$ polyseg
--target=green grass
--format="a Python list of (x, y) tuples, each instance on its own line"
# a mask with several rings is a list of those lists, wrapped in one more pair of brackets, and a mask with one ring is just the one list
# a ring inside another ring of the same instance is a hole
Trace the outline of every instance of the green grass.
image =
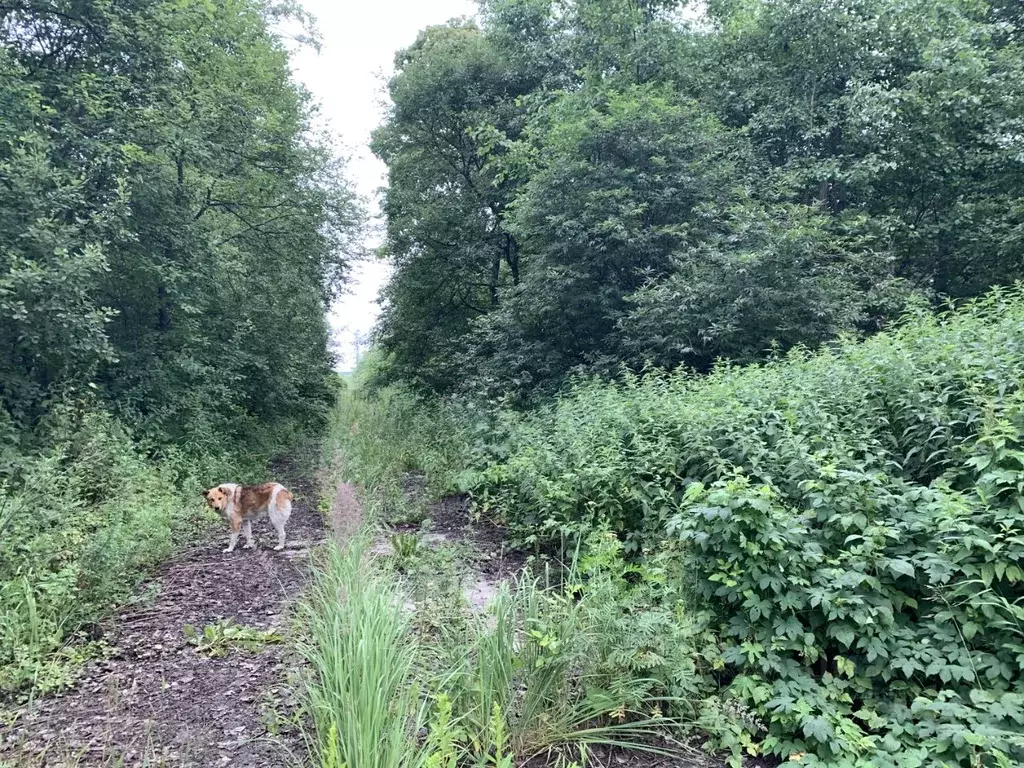
[[(361, 486), (369, 513), (388, 521), (399, 522), (418, 522), (426, 515), (425, 505), (430, 498), (437, 498), (454, 487), (457, 473), (464, 467), (468, 440), (463, 420), (446, 417), (446, 412), (402, 387), (389, 387), (369, 393), (357, 386), (340, 392), (338, 404), (333, 412), (324, 449), (327, 463), (339, 462), (342, 477)], [(406, 494), (403, 484), (406, 473), (422, 473), (428, 480), (427, 495), (412, 497)]]
[[(656, 684), (641, 675), (616, 674), (608, 665), (612, 641), (622, 633), (610, 630), (609, 615), (601, 607), (609, 592), (581, 593), (577, 582), (549, 586), (527, 575), (502, 589), (485, 614), (471, 614), (461, 600), (446, 600), (433, 574), (414, 570), (400, 581), (385, 557), (370, 557), (365, 533), (343, 548), (331, 544), (297, 617), (304, 636), (299, 649), (310, 665), (307, 704), (310, 725), (306, 735), (311, 758), (321, 768), (358, 765), (379, 768), (419, 766), (509, 766), (541, 754), (583, 765), (594, 747), (604, 745), (668, 753), (673, 751), (655, 746), (655, 737), (680, 725), (661, 713), (674, 706), (670, 696), (655, 693)], [(429, 588), (431, 599), (413, 604), (407, 596), (420, 593), (418, 578)], [(435, 623), (438, 604), (449, 605), (445, 615)], [(447, 589), (460, 590), (457, 579)]]
[(314, 760), (322, 768), (360, 767), (371, 768), (411, 768), (422, 764), (424, 757), (413, 741), (426, 716), (414, 682), (418, 649), (410, 630), (409, 616), (402, 610), (402, 597), (394, 582), (366, 563), (366, 536), (352, 540), (345, 549), (331, 544), (298, 615), (307, 635), (298, 647), (312, 668), (313, 682), (308, 688), (308, 705), (313, 725), (306, 737)]

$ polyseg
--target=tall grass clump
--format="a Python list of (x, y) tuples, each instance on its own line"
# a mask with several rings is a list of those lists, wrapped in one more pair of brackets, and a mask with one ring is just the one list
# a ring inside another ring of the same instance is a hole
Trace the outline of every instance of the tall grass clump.
[(723, 365), (705, 378), (680, 372), (626, 378), (617, 384), (585, 380), (554, 402), (528, 413), (501, 412), (489, 439), (508, 454), (479, 463), (465, 478), (478, 506), (503, 514), (522, 543), (571, 543), (604, 526), (616, 532), (628, 557), (642, 566), (670, 548), (683, 553), (678, 565), (691, 586), (686, 616), (701, 618), (715, 645), (704, 650), (714, 669), (707, 677), (705, 719), (726, 746), (832, 766), (1012, 765), (1024, 763), (1024, 651), (1018, 623), (1024, 588), (1024, 291), (1017, 286), (942, 315), (920, 312), (892, 332), (743, 369)]
[(341, 474), (347, 480), (360, 484), (366, 493), (369, 512), (391, 516), (404, 504), (403, 481), (410, 474), (425, 476), (429, 496), (437, 497), (454, 487), (456, 475), (467, 463), (468, 415), (451, 405), (431, 400), (400, 384), (393, 384), (381, 387), (371, 386), (373, 371), (378, 364), (377, 353), (371, 353), (361, 364), (349, 386), (340, 393), (338, 402), (331, 416), (325, 450), (328, 456), (341, 457)]
[(313, 679), (307, 689), (313, 731), (307, 736), (314, 759), (321, 768), (360, 766), (367, 768), (404, 768), (421, 764), (415, 737), (424, 719), (413, 678), (418, 652), (410, 631), (410, 621), (395, 583), (366, 562), (366, 538), (355, 538), (346, 547), (330, 546), (299, 613), (305, 636), (299, 647), (311, 667)]

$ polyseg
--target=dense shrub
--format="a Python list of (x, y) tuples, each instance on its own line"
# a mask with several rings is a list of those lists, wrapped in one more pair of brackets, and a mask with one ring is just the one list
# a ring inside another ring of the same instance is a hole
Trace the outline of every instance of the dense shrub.
[(201, 522), (200, 488), (211, 479), (249, 475), (262, 461), (236, 453), (201, 459), (181, 451), (166, 448), (160, 457), (145, 456), (117, 421), (101, 410), (76, 404), (56, 406), (43, 429), (48, 447), (34, 454), (10, 458), (0, 482), (0, 693), (31, 687), (38, 691), (61, 686), (73, 676), (77, 662), (94, 651), (85, 641), (93, 634), (82, 630), (128, 597), (142, 576), (171, 552), (174, 544)]
[(940, 316), (923, 313), (907, 320), (899, 330), (811, 355), (798, 352), (765, 365), (739, 369), (723, 366), (704, 379), (681, 373), (628, 378), (617, 386), (585, 381), (557, 401), (528, 414), (503, 413), (487, 439), (490, 459), (460, 478), (482, 509), (500, 509), (523, 541), (572, 541), (606, 524), (617, 531), (634, 558), (676, 542), (685, 546), (693, 573), (692, 615), (705, 610), (718, 639), (720, 697), (755, 715), (732, 742), (782, 756), (804, 752), (804, 764), (895, 766), (1019, 764), (1024, 758), (1024, 623), (1024, 390), (1024, 288), (1017, 287)]

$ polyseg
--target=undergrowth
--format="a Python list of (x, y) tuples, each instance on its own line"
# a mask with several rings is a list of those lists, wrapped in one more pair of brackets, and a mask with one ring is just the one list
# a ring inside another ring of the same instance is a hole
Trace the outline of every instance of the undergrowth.
[(605, 525), (618, 533), (628, 554), (641, 564), (668, 547), (680, 547), (693, 580), (690, 609), (717, 638), (716, 698), (754, 714), (748, 725), (717, 740), (724, 746), (780, 755), (801, 754), (804, 763), (835, 766), (1008, 765), (1024, 761), (1024, 651), (1015, 611), (1024, 596), (1024, 295), (1018, 287), (941, 316), (921, 312), (896, 331), (812, 355), (797, 353), (767, 365), (741, 369), (723, 366), (703, 379), (682, 372), (625, 378), (621, 383), (580, 382), (565, 397), (527, 414), (503, 412), (492, 439), (507, 446), (507, 458), (479, 465), (462, 476), (480, 509), (501, 511), (522, 541), (571, 542)]
[[(552, 584), (527, 575), (502, 588), (483, 615), (436, 595), (422, 606), (410, 604), (385, 559), (371, 554), (364, 534), (342, 548), (332, 544), (298, 617), (305, 638), (299, 647), (311, 666), (307, 703), (311, 726), (306, 737), (315, 763), (323, 768), (357, 765), (377, 768), (467, 766), (514, 766), (543, 753), (552, 765), (583, 766), (596, 747), (614, 747), (677, 755), (680, 746), (656, 738), (680, 725), (666, 713), (680, 702), (664, 689), (663, 664), (636, 663), (632, 655), (649, 640), (679, 662), (691, 657), (680, 632), (656, 638), (657, 628), (637, 629), (631, 625), (643, 616), (628, 617), (606, 608), (621, 586), (612, 578), (594, 581), (594, 590), (583, 587), (584, 577), (599, 570), (611, 576), (618, 562), (614, 547), (593, 547), (603, 555), (585, 560), (572, 578)], [(447, 605), (443, 621), (430, 626), (419, 622), (421, 606), (435, 612), (439, 599)], [(629, 645), (628, 660), (616, 655)], [(675, 677), (685, 668), (672, 664)]]
[(0, 695), (19, 697), (62, 687), (72, 681), (82, 661), (103, 650), (94, 624), (129, 599), (143, 576), (207, 523), (199, 490), (222, 479), (253, 476), (265, 465), (265, 457), (234, 452), (217, 455), (163, 447), (157, 455), (144, 452), (116, 420), (101, 410), (57, 405), (49, 416), (42, 448), (26, 454), (6, 453), (0, 484)]
[[(682, 371), (623, 377), (618, 382), (580, 381), (560, 397), (531, 411), (423, 400), (398, 387), (351, 392), (337, 423), (349, 430), (339, 442), (354, 479), (400, 497), (404, 474), (425, 472), (432, 493), (469, 492), (477, 513), (502, 518), (521, 547), (558, 547), (568, 557), (579, 547), (585, 558), (601, 556), (601, 531), (614, 533), (617, 565), (592, 571), (580, 582), (585, 590), (599, 590), (612, 573), (617, 587), (600, 605), (610, 622), (599, 630), (612, 653), (600, 654), (606, 688), (649, 680), (641, 698), (666, 697), (665, 715), (697, 724), (736, 766), (743, 754), (772, 754), (820, 766), (1006, 766), (1024, 763), (1024, 608), (1024, 291), (1018, 286), (938, 316), (922, 310), (893, 331), (812, 354), (798, 351), (761, 366), (721, 367), (701, 378)], [(450, 695), (451, 718), (465, 718), (466, 701)], [(478, 732), (486, 715), (479, 705), (473, 716)]]
[[(454, 485), (456, 474), (464, 468), (468, 429), (466, 418), (448, 418), (450, 407), (415, 395), (412, 390), (396, 385), (367, 391), (365, 384), (380, 361), (374, 352), (367, 356), (348, 387), (340, 393), (338, 403), (332, 413), (325, 445), (325, 464), (340, 462), (340, 474), (344, 479), (359, 485), (363, 492), (368, 514), (393, 522), (420, 522), (426, 515), (425, 503), (431, 498), (437, 498)], [(426, 477), (429, 483), (426, 494), (409, 494), (406, 487), (412, 474)]]

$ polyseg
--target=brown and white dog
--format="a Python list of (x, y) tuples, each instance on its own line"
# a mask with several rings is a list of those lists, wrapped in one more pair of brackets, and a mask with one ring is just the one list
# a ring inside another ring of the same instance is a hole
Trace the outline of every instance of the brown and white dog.
[(278, 544), (273, 549), (278, 552), (284, 548), (285, 540), (285, 526), (290, 516), (292, 495), (282, 484), (272, 482), (251, 486), (245, 486), (233, 483), (226, 483), (202, 492), (208, 505), (219, 512), (229, 521), (231, 529), (229, 545), (224, 551), (229, 553), (234, 550), (241, 530), (245, 532), (246, 542), (243, 548), (255, 547), (252, 535), (251, 524), (252, 520), (267, 514), (278, 535)]

